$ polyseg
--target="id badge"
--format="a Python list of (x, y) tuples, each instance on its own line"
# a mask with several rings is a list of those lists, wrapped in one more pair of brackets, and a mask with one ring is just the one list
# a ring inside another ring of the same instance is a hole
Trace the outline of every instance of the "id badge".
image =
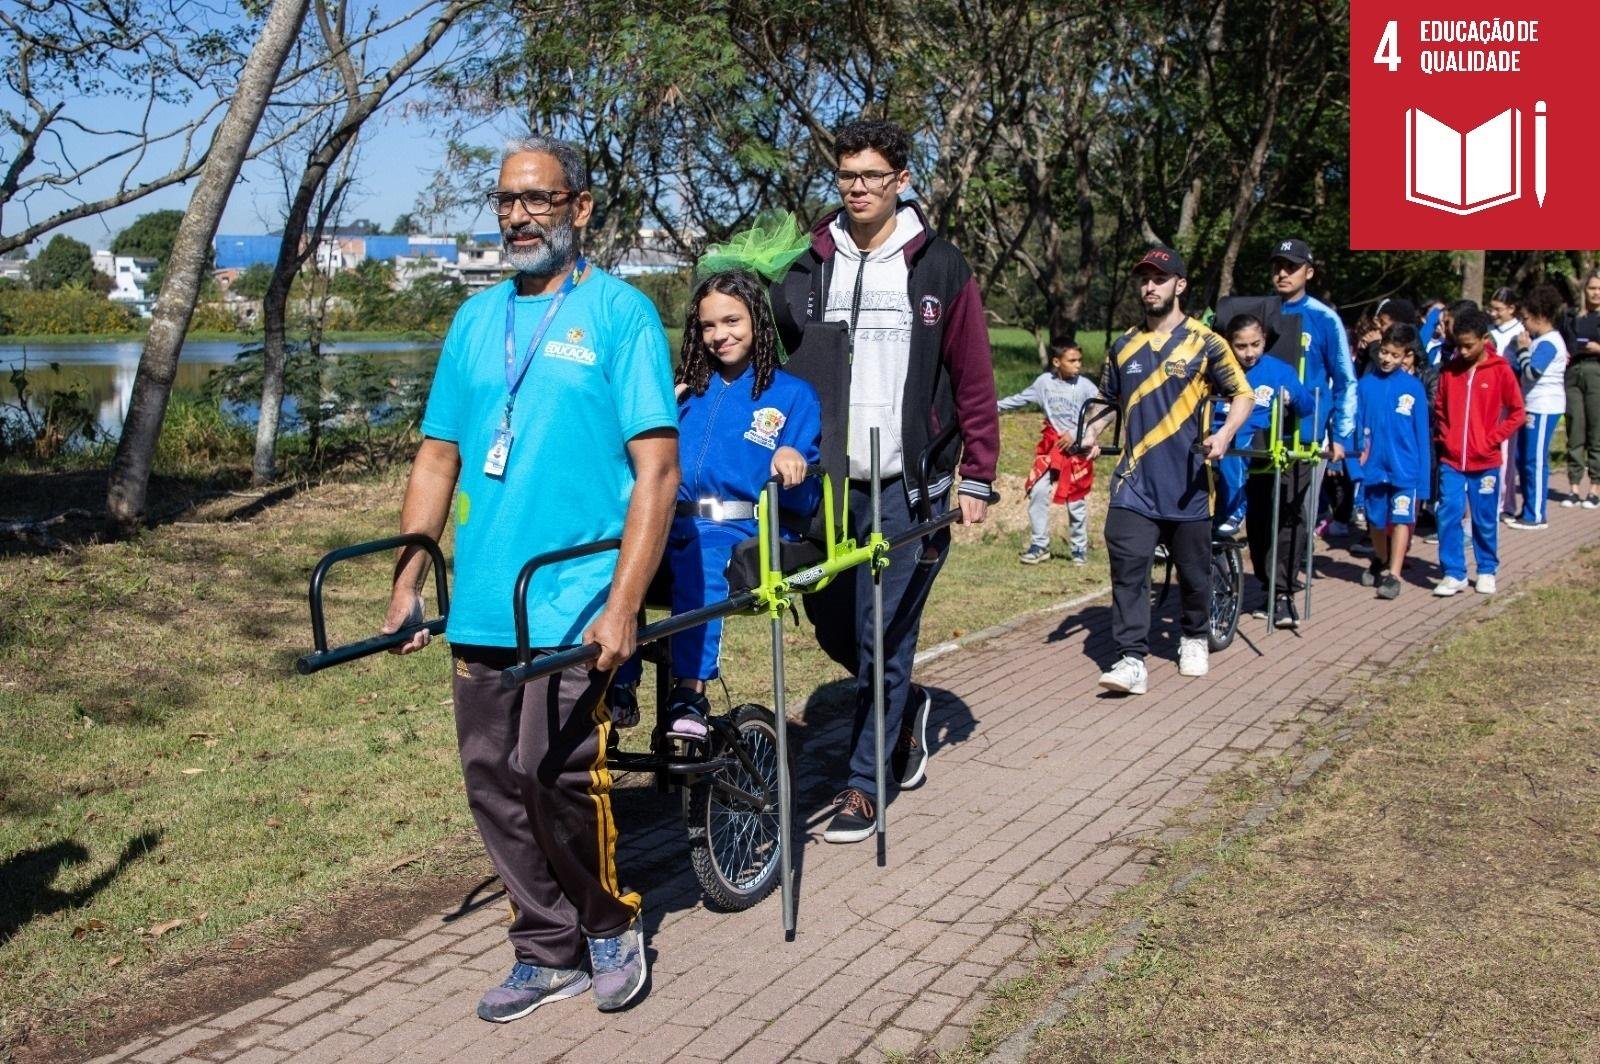
[(487, 455), (484, 467), (484, 474), (488, 476), (500, 477), (504, 475), (510, 447), (512, 443), (512, 431), (503, 427), (495, 430), (492, 443)]

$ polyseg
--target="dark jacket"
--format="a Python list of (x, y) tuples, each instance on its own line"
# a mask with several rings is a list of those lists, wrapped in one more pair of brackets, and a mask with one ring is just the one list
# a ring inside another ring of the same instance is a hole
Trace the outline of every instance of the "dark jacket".
[[(932, 440), (952, 422), (958, 426), (959, 437), (940, 450), (930, 463), (930, 494), (937, 498), (947, 490), (960, 455), (961, 493), (988, 498), (996, 472), (999, 449), (999, 418), (986, 317), (975, 278), (960, 252), (936, 234), (914, 203), (925, 229), (903, 249), (908, 265), (908, 295), (913, 316), (912, 337), (902, 408), (902, 441), (908, 475)], [(829, 281), (836, 251), (831, 225), (840, 211), (833, 211), (812, 229), (812, 247), (773, 288), (773, 305), (782, 343), (790, 353), (798, 349), (805, 323), (823, 320)], [(921, 497), (909, 474), (904, 483), (913, 504)]]

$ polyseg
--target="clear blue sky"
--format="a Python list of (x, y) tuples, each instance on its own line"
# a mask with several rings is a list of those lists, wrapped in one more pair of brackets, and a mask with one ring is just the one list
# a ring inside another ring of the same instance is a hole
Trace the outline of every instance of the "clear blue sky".
[[(355, 187), (340, 217), (343, 222), (366, 217), (387, 229), (398, 215), (410, 211), (443, 156), (443, 140), (423, 122), (405, 117), (403, 105), (389, 106), (368, 124), (360, 140)], [(282, 202), (281, 180), (273, 167), (260, 159), (246, 163), (225, 211), (219, 233), (261, 233), (275, 230), (281, 222)], [(97, 248), (106, 248), (113, 237), (141, 214), (160, 209), (185, 209), (193, 184), (173, 186), (103, 214), (67, 223), (38, 240), (29, 252), (33, 255), (54, 233), (64, 233)], [(114, 190), (121, 173), (109, 169), (78, 187), (40, 190), (24, 205), (8, 204), (2, 224), (9, 233), (24, 227), (26, 214), (41, 219), (77, 201), (99, 198)], [(142, 99), (100, 98), (70, 102), (63, 115), (104, 126), (133, 124), (145, 104)], [(374, 48), (367, 66), (375, 69), (379, 57), (396, 55), (420, 33), (423, 19), (417, 19)], [(104, 151), (94, 139), (63, 126), (61, 146), (75, 159), (95, 158)], [(492, 228), (493, 220), (485, 211), (452, 218), (445, 231)], [(157, 148), (137, 174), (154, 175), (167, 171), (176, 152)], [(390, 19), (413, 9), (416, 0), (378, 0), (379, 13)], [(0, 84), (0, 109), (21, 111), (21, 100)], [(8, 130), (0, 140), (9, 161), (18, 139)], [(479, 140), (493, 144), (502, 132), (486, 132)], [(169, 122), (185, 112), (171, 108), (164, 113)], [(41, 144), (41, 157), (62, 149)], [(416, 98), (415, 89), (399, 103)], [(436, 54), (450, 45), (447, 37)]]

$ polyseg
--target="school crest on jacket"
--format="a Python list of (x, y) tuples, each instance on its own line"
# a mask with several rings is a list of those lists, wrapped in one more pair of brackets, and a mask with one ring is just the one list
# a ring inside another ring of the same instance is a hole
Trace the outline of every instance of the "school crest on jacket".
[(781, 411), (774, 407), (764, 407), (753, 411), (751, 427), (744, 432), (744, 439), (770, 450), (776, 449), (778, 436), (787, 419)]

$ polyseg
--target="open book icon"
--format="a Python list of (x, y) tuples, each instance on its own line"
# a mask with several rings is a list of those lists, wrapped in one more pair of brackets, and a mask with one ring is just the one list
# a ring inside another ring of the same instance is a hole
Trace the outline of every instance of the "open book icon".
[(1521, 111), (1511, 107), (1464, 134), (1418, 109), (1406, 110), (1406, 199), (1411, 202), (1460, 215), (1468, 215), (1516, 200), (1521, 197)]

